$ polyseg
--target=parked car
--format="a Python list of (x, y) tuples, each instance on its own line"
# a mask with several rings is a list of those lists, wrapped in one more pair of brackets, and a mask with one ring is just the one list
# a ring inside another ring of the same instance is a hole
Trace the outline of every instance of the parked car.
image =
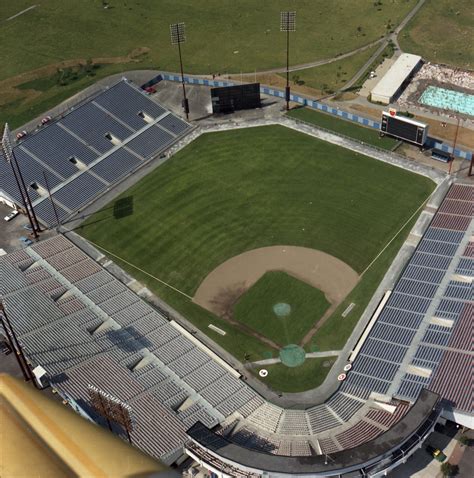
[(428, 445), (426, 449), (429, 454), (438, 461), (440, 462), (444, 462), (445, 461), (447, 457), (446, 456), (440, 449), (432, 447), (433, 446)]
[(156, 89), (154, 87), (150, 86), (146, 88), (145, 87), (145, 92), (149, 95), (156, 93)]
[(22, 226), (23, 228), (24, 229), (30, 232), (34, 231), (33, 230), (31, 226), (32, 225), (26, 224)]
[(19, 214), (19, 212), (18, 211), (14, 211), (12, 212), (6, 216), (5, 215), (4, 220), (8, 222), (9, 221), (11, 220)]

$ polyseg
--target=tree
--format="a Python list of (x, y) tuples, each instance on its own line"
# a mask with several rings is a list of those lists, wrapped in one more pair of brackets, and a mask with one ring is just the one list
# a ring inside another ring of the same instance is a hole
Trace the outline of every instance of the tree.
[(468, 446), (470, 442), (469, 437), (465, 434), (461, 434), (458, 440), (460, 444), (464, 446)]
[(443, 475), (443, 477), (447, 477), (446, 478), (455, 476), (458, 472), (458, 466), (452, 464), (448, 462), (444, 462), (446, 463), (441, 464), (441, 471)]

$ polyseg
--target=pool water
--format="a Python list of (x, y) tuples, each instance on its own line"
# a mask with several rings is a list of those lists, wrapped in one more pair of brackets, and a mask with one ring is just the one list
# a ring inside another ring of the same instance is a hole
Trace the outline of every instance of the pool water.
[(419, 99), (420, 103), (434, 107), (453, 111), (469, 115), (474, 116), (474, 95), (432, 86), (428, 86)]

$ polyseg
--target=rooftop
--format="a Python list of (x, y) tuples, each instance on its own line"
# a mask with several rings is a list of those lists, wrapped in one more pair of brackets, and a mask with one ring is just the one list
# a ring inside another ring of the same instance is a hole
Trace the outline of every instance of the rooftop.
[(383, 77), (374, 88), (371, 93), (375, 96), (382, 96), (390, 98), (396, 93), (402, 84), (421, 60), (421, 56), (406, 53), (402, 53), (399, 57)]

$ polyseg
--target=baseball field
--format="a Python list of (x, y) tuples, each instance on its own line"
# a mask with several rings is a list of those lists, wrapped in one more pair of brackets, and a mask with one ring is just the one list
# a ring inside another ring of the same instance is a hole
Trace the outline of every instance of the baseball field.
[[(432, 192), (434, 184), (428, 179), (281, 126), (264, 126), (202, 135), (107, 206), (87, 219), (76, 231), (105, 250), (121, 265), (221, 346), (240, 360), (248, 362), (279, 356), (280, 350), (289, 344), (296, 344), (308, 351), (341, 349), (410, 228), (409, 219)], [(354, 311), (342, 322), (341, 309), (348, 300), (357, 303)], [(394, 240), (373, 265), (366, 268), (395, 236)], [(198, 300), (204, 283), (209, 301)], [(208, 328), (210, 324), (220, 329), (225, 335)]]

